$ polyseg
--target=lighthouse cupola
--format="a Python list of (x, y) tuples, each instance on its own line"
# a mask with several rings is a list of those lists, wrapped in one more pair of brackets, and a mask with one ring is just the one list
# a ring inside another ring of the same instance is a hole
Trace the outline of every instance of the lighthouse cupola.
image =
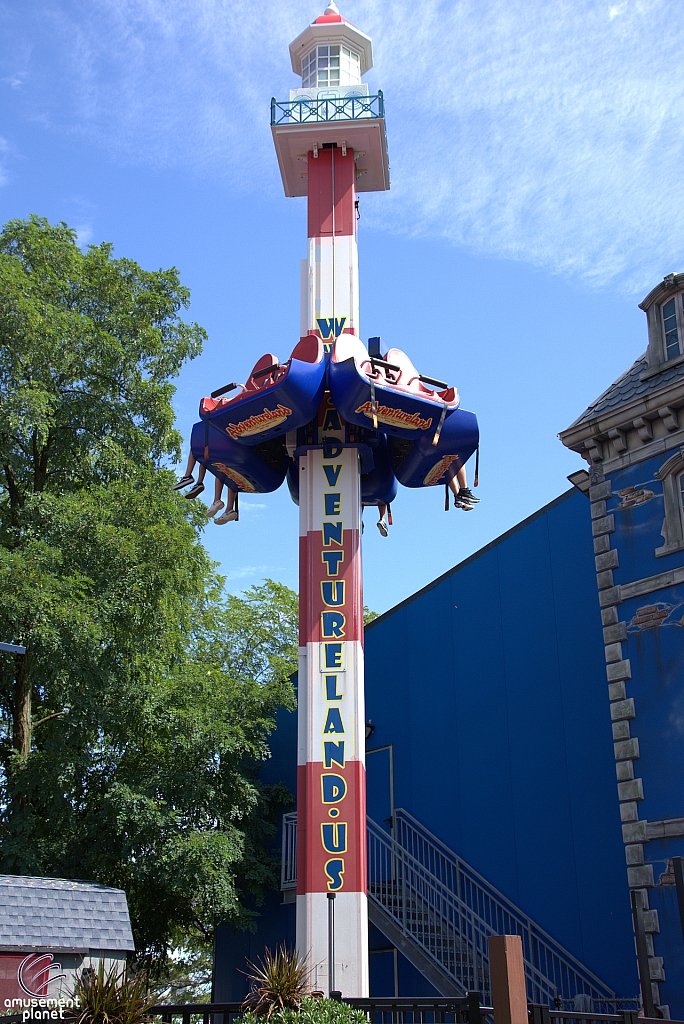
[(337, 89), (360, 85), (362, 75), (372, 67), (372, 43), (370, 38), (342, 17), (334, 1), (330, 1), (325, 11), (294, 40), (290, 47), (290, 52), (293, 71), (302, 77), (302, 88), (306, 90)]

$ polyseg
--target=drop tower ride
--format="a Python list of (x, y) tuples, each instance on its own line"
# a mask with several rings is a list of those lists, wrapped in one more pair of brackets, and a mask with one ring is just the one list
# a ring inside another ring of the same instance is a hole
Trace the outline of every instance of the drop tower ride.
[(246, 383), (225, 385), (200, 402), (200, 421), (193, 426), (188, 470), (177, 487), (192, 483), (192, 466), (198, 464), (217, 478), (215, 507), (223, 484), (230, 488), (230, 521), (237, 521), (239, 492), (274, 492), (286, 479), (292, 497), (299, 505), (299, 623), (296, 946), (309, 967), (312, 987), (359, 997), (368, 995), (368, 943), (361, 514), (364, 505), (379, 506), (382, 514), (396, 496), (399, 482), (410, 488), (446, 485), (446, 496), (479, 443), (475, 414), (462, 410), (456, 388), (419, 373), (407, 355), (395, 347), (383, 354), (379, 338), (369, 339), (367, 349), (360, 337), (356, 193), (389, 189), (383, 93), (371, 94), (361, 78), (372, 66), (372, 39), (344, 19), (333, 2), (290, 45), (292, 68), (302, 79), (302, 88), (291, 91), (288, 101), (271, 100), (272, 131), (286, 196), (307, 196), (308, 255), (301, 265), (301, 337), (284, 364), (271, 352), (258, 359)]
[[(351, 995), (368, 994), (368, 933), (365, 806), (365, 740), (361, 550), (361, 484), (358, 449), (345, 445), (345, 430), (338, 410), (327, 395), (319, 416), (329, 447), (312, 449), (299, 458), (300, 527), (300, 639), (298, 716), (297, 859), (296, 931), (298, 952), (308, 959), (314, 985), (328, 992), (333, 980), (329, 970), (329, 894), (334, 893), (334, 986)], [(302, 77), (302, 88), (292, 90), (287, 105), (272, 101), (272, 131), (286, 196), (307, 196), (308, 258), (301, 265), (301, 336), (319, 332), (327, 350), (341, 334), (359, 335), (359, 306), (356, 192), (389, 189), (389, 174), (382, 93), (372, 96), (360, 79), (372, 66), (372, 39), (346, 21), (333, 3), (290, 44), (292, 70)]]

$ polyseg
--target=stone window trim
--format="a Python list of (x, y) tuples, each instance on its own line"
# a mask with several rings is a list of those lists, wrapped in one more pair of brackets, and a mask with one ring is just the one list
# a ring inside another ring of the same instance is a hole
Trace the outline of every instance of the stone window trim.
[(684, 445), (656, 470), (655, 478), (662, 482), (664, 503), (664, 518), (661, 532), (664, 540), (663, 546), (655, 549), (655, 557), (661, 557), (684, 550), (684, 509), (682, 503), (682, 475), (684, 471)]
[[(666, 276), (661, 283), (654, 288), (639, 305), (647, 317), (649, 343), (647, 352), (648, 368), (643, 376), (647, 377), (660, 370), (684, 361), (684, 305), (684, 274), (673, 273)], [(668, 360), (665, 345), (662, 310), (664, 305), (674, 297), (677, 310), (678, 325), (680, 329), (680, 354)]]
[(679, 292), (660, 304), (661, 324), (661, 329), (664, 339), (664, 355), (667, 362), (684, 354), (682, 346), (682, 338), (684, 330), (684, 308), (682, 304), (684, 297), (684, 292)]

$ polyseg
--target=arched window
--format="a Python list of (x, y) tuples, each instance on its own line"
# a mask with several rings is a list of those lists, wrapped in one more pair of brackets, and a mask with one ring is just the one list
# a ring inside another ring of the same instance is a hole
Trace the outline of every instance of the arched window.
[(317, 47), (304, 57), (302, 64), (302, 88), (331, 88), (353, 84), (359, 84), (361, 80), (359, 54), (349, 48), (342, 45), (322, 45)]
[(660, 557), (684, 550), (684, 447), (668, 458), (656, 473), (655, 477), (663, 482), (664, 518), (661, 532), (665, 543), (654, 551), (656, 556)]
[(680, 292), (664, 303), (661, 309), (662, 322), (665, 351), (665, 359), (670, 360), (682, 354), (682, 347), (681, 340), (684, 336), (684, 293)]

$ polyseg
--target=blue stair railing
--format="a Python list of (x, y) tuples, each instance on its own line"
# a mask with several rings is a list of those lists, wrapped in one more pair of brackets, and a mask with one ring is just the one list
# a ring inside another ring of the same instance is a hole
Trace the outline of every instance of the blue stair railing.
[[(372, 915), (381, 931), (383, 919), (405, 939), (404, 950), (412, 946), (461, 992), (479, 991), (483, 1005), (492, 1005), (487, 942), (488, 935), (519, 934), (522, 939), (529, 1002), (553, 1006), (556, 1000), (571, 1001), (581, 994), (590, 997), (594, 1012), (612, 1013), (634, 1000), (620, 1000), (610, 988), (471, 867), (404, 810), (394, 811), (392, 836), (368, 817), (367, 819), (368, 893)], [(296, 886), (296, 811), (283, 816), (283, 849), (281, 887), (285, 890)]]

